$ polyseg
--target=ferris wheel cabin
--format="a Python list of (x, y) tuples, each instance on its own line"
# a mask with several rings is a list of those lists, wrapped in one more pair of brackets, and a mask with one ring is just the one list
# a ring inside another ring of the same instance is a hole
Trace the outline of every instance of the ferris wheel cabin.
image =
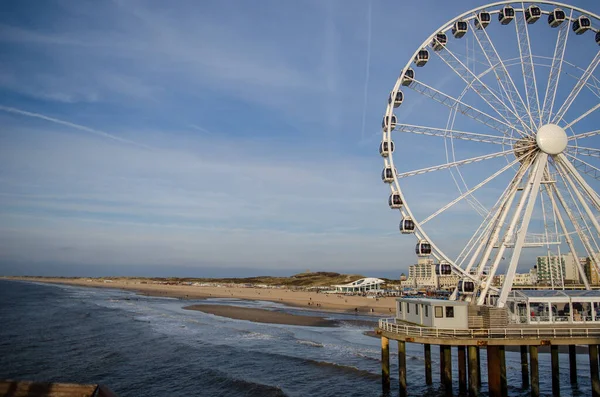
[(436, 34), (431, 43), (431, 47), (435, 50), (433, 51), (438, 51), (442, 50), (446, 46), (447, 40), (447, 35), (442, 32), (437, 34)]
[(484, 29), (489, 25), (491, 21), (491, 17), (490, 13), (483, 11), (485, 12), (481, 12), (477, 15), (477, 19), (475, 21), (475, 25), (476, 29), (480, 29), (478, 30)]
[(453, 27), (452, 29), (452, 33), (455, 38), (461, 38), (466, 34), (468, 30), (468, 26), (467, 22), (463, 21), (459, 21), (455, 22)]
[(429, 58), (429, 52), (425, 49), (421, 49), (417, 54), (414, 60), (414, 64), (415, 63), (417, 67), (421, 67), (425, 65), (428, 62)]
[(598, 31), (595, 36), (595, 40), (598, 45), (600, 45), (600, 31)]
[(383, 169), (382, 174), (382, 181), (386, 183), (392, 183), (394, 180), (394, 170), (389, 166), (387, 166)]
[(532, 24), (536, 22), (541, 16), (542, 13), (540, 7), (534, 5), (530, 5), (525, 11), (525, 17), (526, 21), (528, 24)]
[(397, 108), (402, 104), (403, 100), (403, 95), (402, 91), (397, 91), (394, 96), (394, 92), (390, 93), (390, 95), (388, 101), (388, 103), (393, 103), (394, 108)]
[(499, 11), (498, 18), (499, 22), (503, 25), (507, 25), (508, 24), (513, 20), (515, 16), (515, 11), (513, 10), (515, 9), (510, 6), (505, 6)]
[(402, 79), (401, 84), (404, 86), (408, 86), (413, 82), (415, 74), (414, 75), (414, 70), (410, 68), (408, 68), (405, 73)]
[(565, 20), (566, 16), (563, 10), (559, 8), (555, 8), (549, 15), (548, 18), (548, 22), (551, 27), (557, 27), (562, 24)]
[(382, 128), (387, 131), (389, 127), (390, 131), (395, 129), (397, 121), (397, 117), (393, 114), (390, 116), (384, 116), (383, 120), (382, 121)]
[(400, 195), (398, 192), (394, 192), (389, 196), (388, 203), (390, 208), (393, 209), (398, 209), (402, 207), (403, 203)]
[(390, 153), (394, 153), (394, 145), (393, 141), (383, 141), (380, 144), (379, 151), (381, 156), (384, 157), (388, 157)]
[(591, 28), (591, 23), (590, 19), (586, 16), (585, 15), (581, 15), (573, 22), (572, 26), (572, 30), (578, 35), (580, 35), (584, 33)]
[(418, 256), (423, 257), (428, 256), (432, 253), (431, 244), (426, 240), (420, 240), (416, 245), (415, 251)]
[(440, 263), (436, 265), (436, 273), (438, 276), (441, 275), (448, 275), (452, 274), (452, 271), (451, 266), (448, 262), (444, 261), (441, 261)]
[(414, 233), (415, 227), (414, 222), (410, 217), (406, 217), (401, 220), (399, 227), (401, 233), (404, 234), (410, 234)]
[(458, 283), (458, 289), (459, 293), (467, 295), (468, 294), (473, 294), (473, 293), (475, 289), (475, 285), (473, 281), (468, 279), (464, 279), (466, 280), (460, 280)]

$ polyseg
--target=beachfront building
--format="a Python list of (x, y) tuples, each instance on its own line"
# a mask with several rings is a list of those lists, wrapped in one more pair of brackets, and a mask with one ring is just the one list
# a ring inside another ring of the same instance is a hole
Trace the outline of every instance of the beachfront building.
[(376, 278), (363, 278), (347, 284), (339, 285), (334, 285), (335, 291), (337, 293), (354, 293), (371, 292), (369, 291), (378, 292), (383, 292), (382, 286), (385, 282), (383, 280)]
[(536, 262), (537, 267), (538, 283), (548, 285), (558, 285), (578, 283), (580, 282), (579, 270), (573, 254), (569, 253), (558, 256), (538, 256)]
[(420, 258), (417, 264), (409, 266), (409, 274), (405, 281), (401, 281), (401, 286), (406, 288), (427, 289), (444, 289), (449, 290), (455, 288), (461, 278), (455, 274), (437, 274), (438, 266), (431, 258)]

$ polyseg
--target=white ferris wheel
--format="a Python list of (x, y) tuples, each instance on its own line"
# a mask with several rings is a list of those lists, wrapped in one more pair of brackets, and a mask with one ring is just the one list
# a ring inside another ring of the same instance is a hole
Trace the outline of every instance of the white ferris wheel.
[[(433, 259), (438, 275), (456, 275), (457, 283), (451, 298), (503, 307), (514, 283), (520, 259), (545, 256), (550, 260), (569, 254), (586, 289), (591, 288), (584, 261), (600, 272), (600, 110), (600, 50), (600, 17), (592, 12), (558, 2), (533, 0), (528, 2), (498, 2), (468, 11), (445, 24), (426, 39), (403, 68), (391, 92), (383, 120), (380, 153), (384, 161), (382, 180), (390, 186), (389, 207), (400, 212), (400, 233), (415, 236), (417, 257)], [(550, 275), (553, 286), (564, 286), (563, 271)]]

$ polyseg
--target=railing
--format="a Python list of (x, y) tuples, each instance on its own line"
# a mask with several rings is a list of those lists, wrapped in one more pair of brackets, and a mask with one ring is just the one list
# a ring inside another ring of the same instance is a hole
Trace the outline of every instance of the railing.
[(395, 319), (379, 319), (379, 328), (387, 332), (416, 337), (457, 338), (472, 339), (476, 338), (495, 339), (554, 338), (571, 338), (575, 337), (590, 338), (600, 338), (600, 327), (588, 328), (581, 327), (567, 328), (563, 327), (557, 328), (509, 328), (487, 329), (451, 329), (410, 326), (396, 323)]

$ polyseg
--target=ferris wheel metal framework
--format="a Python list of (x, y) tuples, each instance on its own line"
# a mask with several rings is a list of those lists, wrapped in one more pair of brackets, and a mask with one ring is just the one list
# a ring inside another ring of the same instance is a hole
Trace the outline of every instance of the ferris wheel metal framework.
[[(502, 1), (476, 8), (466, 12), (443, 25), (423, 42), (403, 69), (391, 92), (382, 124), (382, 140), (379, 151), (385, 162), (381, 180), (390, 184), (389, 206), (401, 212), (400, 231), (404, 234), (413, 234), (417, 237), (416, 254), (421, 257), (434, 257), (438, 274), (455, 274), (461, 277), (450, 299), (469, 300), (474, 304), (504, 307), (513, 283), (522, 249), (528, 246), (556, 247), (560, 257), (560, 245), (566, 244), (586, 288), (591, 286), (577, 254), (579, 246), (600, 273), (600, 196), (581, 174), (600, 181), (600, 169), (587, 158), (600, 158), (600, 149), (579, 146), (579, 140), (600, 135), (600, 130), (575, 133), (572, 128), (600, 108), (600, 81), (593, 75), (600, 62), (599, 50), (586, 68), (578, 68), (581, 74), (561, 104), (557, 95), (562, 75), (569, 62), (564, 58), (569, 36), (578, 36), (588, 31), (595, 33), (595, 42), (600, 46), (600, 16), (585, 10), (558, 2), (532, 0), (527, 2)], [(452, 175), (461, 195), (420, 221), (413, 214), (399, 182), (402, 179), (442, 170), (456, 171), (467, 165), (501, 157), (508, 159), (505, 166), (473, 187), (468, 187), (460, 171)], [(437, 246), (424, 230), (424, 225), (463, 200), (469, 201), (483, 217), (483, 221), (456, 259), (452, 259)], [(392, 131), (406, 134), (425, 135), (450, 140), (451, 151), (446, 163), (406, 172), (398, 173), (394, 165)], [(393, 109), (400, 108), (405, 99), (401, 89), (408, 89), (450, 109), (447, 126), (439, 128), (399, 123)], [(426, 66), (432, 52), (466, 85), (461, 95), (454, 97), (419, 80), (412, 63), (418, 68)], [(529, 27), (543, 17), (548, 19), (548, 25), (558, 31), (552, 58), (532, 55)], [(505, 60), (501, 57), (487, 30), (495, 16), (501, 25), (515, 25), (519, 57)], [(470, 32), (486, 65), (483, 72), (476, 73), (464, 56), (450, 49), (450, 35), (458, 41)], [(516, 170), (509, 183), (490, 210), (476, 199), (475, 192), (511, 169)], [(501, 145), (503, 150), (489, 154), (457, 160), (453, 144), (464, 141)], [(565, 120), (567, 112), (585, 87), (599, 100), (571, 121)], [(535, 243), (535, 235), (527, 235), (535, 204), (542, 207), (544, 229)], [(456, 118), (462, 116), (472, 120), (493, 133), (466, 132), (452, 129)], [(499, 274), (500, 263), (508, 250), (513, 250), (500, 288), (492, 286), (493, 277)], [(464, 96), (475, 92), (477, 98), (497, 114), (491, 115), (468, 103)], [(550, 68), (545, 89), (536, 79), (536, 66)], [(523, 80), (518, 87), (507, 68), (520, 64)], [(498, 88), (493, 88), (483, 80), (489, 75), (497, 80)]]

